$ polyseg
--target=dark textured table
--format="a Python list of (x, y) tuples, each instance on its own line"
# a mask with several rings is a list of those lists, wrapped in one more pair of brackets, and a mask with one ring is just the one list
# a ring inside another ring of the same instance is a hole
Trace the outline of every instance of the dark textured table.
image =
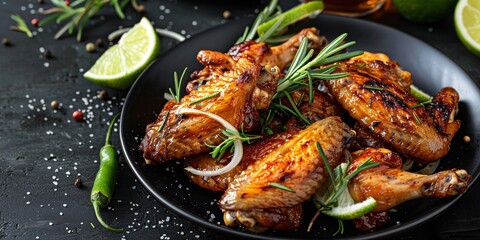
[[(97, 222), (89, 200), (90, 189), (98, 167), (98, 152), (103, 143), (108, 123), (114, 114), (120, 112), (126, 92), (107, 89), (109, 99), (98, 98), (98, 92), (103, 89), (84, 79), (81, 74), (89, 68), (106, 48), (100, 48), (94, 53), (85, 52), (85, 43), (101, 38), (107, 43), (107, 34), (121, 27), (131, 26), (140, 19), (141, 15), (128, 9), (126, 21), (118, 19), (113, 10), (106, 9), (86, 27), (83, 42), (77, 42), (73, 36), (67, 36), (55, 41), (51, 39), (59, 27), (52, 25), (41, 28), (32, 28), (35, 36), (30, 39), (23, 34), (7, 29), (15, 23), (10, 19), (10, 14), (18, 14), (28, 21), (38, 15), (39, 9), (51, 7), (50, 3), (40, 4), (35, 0), (0, 0), (0, 38), (8, 37), (13, 45), (0, 48), (0, 239), (222, 239), (222, 237), (184, 221), (166, 210), (151, 197), (136, 180), (122, 157), (116, 194), (108, 210), (103, 211), (104, 218), (115, 226), (124, 226), (127, 230), (121, 235), (104, 230)], [(214, 26), (255, 14), (265, 3), (250, 1), (139, 1), (147, 6), (145, 14), (158, 28), (166, 28), (188, 37)], [(480, 59), (467, 51), (459, 41), (455, 33), (452, 16), (439, 23), (426, 25), (411, 23), (401, 18), (394, 12), (388, 11), (386, 15), (377, 14), (367, 18), (393, 27), (424, 40), (458, 63), (479, 85), (480, 79)], [(439, 217), (397, 237), (409, 239), (438, 239), (445, 222), (459, 223), (467, 218), (480, 223), (480, 209), (476, 201), (480, 196), (479, 184), (476, 184), (451, 208)], [(85, 120), (80, 122), (73, 120), (71, 115), (76, 109), (85, 113)], [(162, 39), (162, 53), (175, 45), (175, 41)], [(222, 15), (224, 10), (230, 10), (233, 18), (225, 20)], [(53, 99), (61, 104), (57, 111), (49, 105)], [(112, 142), (120, 149), (117, 128)], [(74, 184), (76, 178), (83, 180), (83, 188), (77, 188)], [(294, 5), (295, 1), (281, 3), (288, 7)], [(50, 51), (53, 58), (46, 58), (45, 51)]]

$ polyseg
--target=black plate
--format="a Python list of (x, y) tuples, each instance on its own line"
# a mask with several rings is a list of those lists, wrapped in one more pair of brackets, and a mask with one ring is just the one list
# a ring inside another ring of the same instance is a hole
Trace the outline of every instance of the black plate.
[[(312, 232), (308, 233), (305, 229), (315, 209), (306, 208), (303, 228), (296, 232), (268, 232), (260, 234), (253, 234), (225, 227), (223, 223), (222, 215), (216, 203), (220, 196), (193, 185), (185, 176), (180, 162), (172, 162), (164, 165), (152, 166), (145, 166), (138, 146), (145, 133), (145, 126), (155, 120), (165, 102), (164, 95), (173, 84), (173, 71), (181, 72), (185, 66), (189, 68), (189, 72), (201, 68), (195, 58), (198, 51), (204, 49), (226, 52), (240, 35), (251, 20), (246, 19), (205, 31), (182, 43), (165, 53), (143, 73), (131, 89), (126, 99), (121, 118), (121, 141), (124, 153), (131, 168), (144, 187), (163, 205), (179, 216), (203, 227), (226, 235), (254, 239), (302, 238), (307, 239), (330, 238), (337, 228), (336, 221), (325, 217), (318, 218)], [(473, 159), (480, 159), (480, 147), (478, 141), (466, 145), (460, 138), (467, 134), (478, 140), (480, 130), (480, 114), (480, 108), (476, 107), (480, 101), (480, 94), (478, 86), (461, 68), (437, 50), (417, 39), (389, 27), (362, 20), (326, 15), (322, 15), (306, 24), (316, 27), (331, 40), (345, 31), (349, 34), (348, 40), (355, 40), (358, 44), (352, 49), (360, 49), (375, 52), (383, 52), (401, 64), (403, 68), (411, 72), (415, 84), (429, 93), (436, 93), (444, 86), (452, 86), (458, 90), (461, 97), (459, 117), (462, 121), (462, 126), (452, 144), (451, 151), (441, 162), (439, 169), (461, 168), (466, 170), (477, 179), (480, 162)], [(346, 232), (342, 237), (348, 238), (360, 235), (364, 238), (375, 238), (388, 236), (419, 225), (441, 213), (454, 203), (459, 197), (444, 199), (424, 199), (407, 202), (398, 207), (396, 212), (390, 214), (391, 219), (387, 227), (374, 233), (364, 234), (354, 229), (350, 222), (345, 223)]]

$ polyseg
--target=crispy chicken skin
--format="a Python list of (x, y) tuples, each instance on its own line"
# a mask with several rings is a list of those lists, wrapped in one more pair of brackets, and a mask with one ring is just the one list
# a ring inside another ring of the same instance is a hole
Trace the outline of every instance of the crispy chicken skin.
[(261, 232), (270, 229), (274, 230), (291, 231), (297, 230), (301, 226), (303, 215), (303, 209), (302, 204), (298, 204), (292, 207), (280, 208), (260, 209), (256, 209), (245, 211), (224, 211), (224, 221), (227, 226), (234, 226), (241, 225), (251, 232)]
[[(223, 192), (227, 189), (228, 185), (234, 177), (258, 159), (261, 159), (276, 148), (282, 145), (300, 130), (302, 124), (297, 118), (291, 118), (285, 125), (281, 124), (287, 128), (283, 131), (276, 131), (274, 135), (266, 136), (251, 144), (245, 144), (243, 158), (239, 165), (229, 172), (218, 176), (208, 177), (199, 176), (186, 171), (186, 175), (197, 185), (206, 189)], [(307, 90), (299, 90), (291, 94), (295, 102), (299, 102), (299, 109), (302, 113), (309, 121), (314, 122), (330, 116), (344, 116), (345, 112), (332, 96), (328, 92), (316, 90), (314, 92), (314, 99), (312, 104), (308, 104), (308, 99), (300, 96), (305, 96)], [(231, 156), (227, 154), (217, 163), (208, 153), (203, 153), (186, 158), (184, 163), (185, 167), (192, 167), (196, 169), (211, 170), (215, 170), (228, 164)]]
[[(275, 93), (281, 70), (291, 62), (302, 39), (306, 37), (311, 40), (311, 47), (317, 50), (322, 47), (326, 42), (325, 38), (318, 35), (318, 30), (310, 28), (302, 31), (283, 44), (272, 48), (264, 43), (246, 42), (233, 47), (227, 54), (206, 50), (200, 51), (197, 56), (197, 60), (206, 67), (199, 71), (195, 71), (191, 76), (192, 81), (187, 84), (187, 95), (178, 103), (174, 101), (167, 102), (155, 122), (148, 125), (140, 147), (147, 162), (153, 161), (161, 163), (169, 160), (182, 158), (205, 152), (209, 149), (207, 145), (218, 145), (222, 140), (219, 136), (222, 126), (214, 120), (204, 116), (176, 114), (177, 110), (186, 107), (193, 108), (213, 113), (223, 118), (239, 130), (242, 125), (246, 133), (258, 127), (259, 110), (268, 108), (273, 94)], [(212, 95), (217, 94), (213, 97), (194, 104), (192, 102)]]
[(450, 142), (460, 126), (460, 121), (454, 119), (457, 112), (459, 95), (453, 88), (444, 88), (434, 97), (433, 102), (425, 107), (410, 107), (419, 103), (409, 93), (406, 89), (411, 85), (411, 81), (408, 74), (401, 70), (397, 63), (391, 62), (384, 54), (377, 54), (365, 53), (365, 54), (340, 63), (337, 72), (349, 72), (350, 76), (335, 80), (327, 81), (326, 85), (337, 100), (350, 115), (359, 122), (361, 126), (370, 130), (375, 137), (379, 138), (406, 157), (418, 162), (425, 163), (436, 161), (446, 155), (449, 149)]
[[(193, 183), (203, 188), (219, 192), (224, 192), (227, 188), (230, 182), (232, 182), (235, 176), (240, 173), (257, 160), (261, 159), (293, 137), (298, 132), (301, 130), (301, 124), (295, 119), (291, 119), (286, 125), (286, 130), (283, 131), (270, 136), (266, 136), (251, 144), (244, 144), (244, 153), (240, 164), (230, 171), (221, 175), (210, 177), (206, 177), (193, 174), (191, 172), (185, 171), (186, 174)], [(210, 154), (206, 153), (201, 154), (186, 158), (184, 162), (184, 167), (192, 167), (196, 169), (207, 170), (214, 170), (223, 167), (228, 164), (231, 158), (231, 154), (225, 154), (217, 164), (216, 159), (212, 158)]]
[[(222, 140), (219, 136), (223, 127), (216, 121), (206, 116), (176, 114), (180, 108), (193, 108), (213, 113), (223, 118), (239, 130), (243, 123), (245, 129), (252, 129), (258, 121), (258, 116), (253, 99), (253, 93), (260, 75), (261, 66), (245, 58), (241, 58), (234, 62), (233, 68), (226, 69), (215, 65), (216, 61), (221, 61), (223, 54), (216, 52), (201, 52), (198, 57), (199, 61), (207, 67), (203, 70), (209, 72), (214, 80), (208, 81), (182, 98), (179, 103), (172, 100), (166, 103), (158, 117), (156, 122), (152, 123), (147, 126), (146, 134), (140, 146), (144, 153), (144, 158), (158, 162), (163, 162), (173, 159), (178, 159), (207, 151), (209, 147), (205, 144), (218, 145)], [(191, 103), (210, 95), (219, 91), (218, 95), (192, 105)]]
[[(320, 143), (327, 157), (330, 167), (334, 168), (340, 163), (343, 157), (343, 152), (352, 134), (350, 128), (337, 117), (329, 117), (314, 123), (298, 133), (290, 140), (270, 153), (262, 159), (258, 160), (236, 177), (225, 192), (219, 202), (220, 207), (225, 210), (248, 210), (260, 208), (274, 208), (291, 207), (309, 199), (328, 178), (328, 174), (316, 147), (316, 142)], [(269, 183), (279, 183), (292, 189), (296, 192), (286, 191), (269, 185)]]
[(402, 161), (399, 155), (385, 148), (368, 148), (352, 153), (353, 160), (348, 171), (353, 171), (364, 162), (369, 159), (380, 164), (379, 166), (362, 171), (349, 182), (349, 191), (353, 199), (357, 202), (363, 201), (369, 197), (373, 197), (377, 201), (377, 205), (373, 212), (384, 212), (398, 205), (403, 202), (413, 199), (431, 197), (442, 198), (461, 194), (465, 192), (471, 180), (471, 176), (464, 170), (455, 169), (442, 171), (431, 175), (423, 175), (401, 170)]

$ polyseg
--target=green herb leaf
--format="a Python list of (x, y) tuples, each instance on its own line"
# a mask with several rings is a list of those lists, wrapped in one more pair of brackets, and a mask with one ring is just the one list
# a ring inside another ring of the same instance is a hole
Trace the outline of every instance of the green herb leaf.
[(220, 92), (216, 92), (211, 94), (196, 100), (189, 103), (189, 105), (193, 105), (195, 104), (203, 101), (214, 97), (220, 94)]
[(267, 7), (266, 7), (258, 14), (251, 27), (246, 27), (244, 32), (242, 36), (237, 40), (235, 44), (237, 44), (254, 39), (257, 33), (257, 29), (259, 25), (267, 21), (277, 13), (281, 11), (278, 6), (278, 0), (272, 0)]
[(216, 158), (217, 163), (220, 160), (226, 151), (226, 150), (230, 149), (230, 151), (234, 151), (234, 139), (238, 139), (243, 142), (247, 142), (250, 145), (251, 141), (262, 137), (258, 135), (248, 134), (244, 133), (243, 124), (239, 133), (235, 132), (231, 130), (227, 129), (222, 130), (223, 137), (221, 134), (220, 136), (223, 140), (223, 142), (216, 146), (207, 144), (208, 148), (209, 147), (214, 149), (210, 152), (211, 157)]
[(426, 105), (431, 103), (432, 101), (431, 97), (430, 99), (424, 101), (414, 105), (408, 107), (411, 108), (424, 107)]
[(186, 67), (185, 67), (179, 79), (178, 76), (177, 72), (174, 72), (174, 91), (170, 88), (169, 87), (169, 91), (172, 96), (176, 102), (180, 102), (181, 97), (180, 96), (180, 95), (182, 84), (183, 79), (188, 68)]
[(10, 26), (10, 29), (23, 32), (29, 37), (33, 37), (33, 35), (28, 26), (23, 19), (18, 15), (11, 15), (12, 20), (14, 20), (17, 24), (17, 26)]
[(296, 192), (292, 189), (286, 186), (279, 183), (273, 182), (269, 182), (268, 185), (274, 187), (279, 188), (279, 189), (294, 193)]

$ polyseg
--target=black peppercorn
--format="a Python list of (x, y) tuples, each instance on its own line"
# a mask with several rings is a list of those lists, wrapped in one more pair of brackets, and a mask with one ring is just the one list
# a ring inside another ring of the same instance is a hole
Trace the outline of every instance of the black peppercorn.
[(105, 45), (102, 39), (101, 38), (97, 38), (99, 39), (96, 39), (95, 43), (97, 47), (102, 48), (106, 47), (105, 46)]
[(105, 90), (100, 90), (98, 94), (99, 98), (103, 100), (106, 100), (108, 96), (108, 92)]
[(11, 43), (9, 39), (7, 38), (3, 38), (2, 41), (2, 45), (7, 46), (11, 46)]
[(83, 185), (82, 180), (78, 178), (77, 178), (74, 183), (77, 188), (81, 188)]
[(53, 57), (52, 53), (48, 50), (45, 50), (43, 54), (46, 59), (52, 59)]

